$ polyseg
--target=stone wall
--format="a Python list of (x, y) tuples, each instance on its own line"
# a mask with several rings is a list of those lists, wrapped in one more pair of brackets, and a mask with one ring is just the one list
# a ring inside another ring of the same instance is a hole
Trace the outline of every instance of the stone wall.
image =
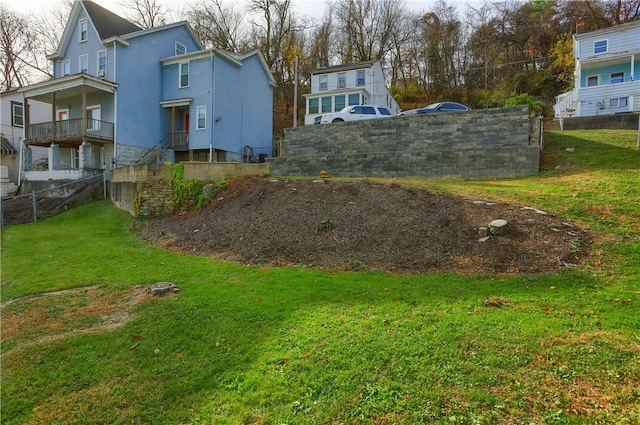
[[(150, 217), (167, 215), (172, 212), (173, 193), (170, 183), (170, 175), (165, 163), (161, 165), (138, 165), (119, 168), (111, 171), (111, 181), (109, 187), (109, 192), (112, 202), (118, 207), (137, 217), (139, 216)], [(212, 163), (184, 162), (184, 177), (185, 181), (196, 180), (204, 182), (213, 182), (230, 178), (252, 175), (266, 175), (269, 171), (268, 164), (213, 163)], [(186, 210), (192, 206), (188, 204), (183, 206)]]
[(334, 177), (420, 177), (436, 179), (498, 179), (530, 176), (538, 173), (540, 147), (535, 137), (530, 140), (530, 126), (527, 106), (478, 110), (461, 113), (443, 113), (402, 116), (372, 120), (307, 126), (285, 130), (285, 148), (283, 157), (267, 158), (271, 174), (282, 176), (318, 176), (322, 170), (327, 170)]

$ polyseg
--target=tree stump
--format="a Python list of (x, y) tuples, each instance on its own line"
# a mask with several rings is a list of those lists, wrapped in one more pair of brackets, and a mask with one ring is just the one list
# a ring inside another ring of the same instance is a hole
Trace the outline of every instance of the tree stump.
[(489, 229), (491, 234), (497, 236), (503, 236), (509, 233), (510, 227), (509, 222), (503, 219), (499, 219), (489, 222)]

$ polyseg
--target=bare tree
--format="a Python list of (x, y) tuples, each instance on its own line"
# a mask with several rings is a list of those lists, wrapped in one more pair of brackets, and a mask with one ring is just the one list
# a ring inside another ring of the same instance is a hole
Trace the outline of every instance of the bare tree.
[(249, 43), (248, 28), (245, 23), (245, 14), (239, 9), (233, 6), (228, 7), (223, 4), (221, 0), (201, 0), (187, 12), (187, 16), (199, 37), (204, 44), (210, 47), (214, 47), (236, 52), (247, 49)]
[(0, 53), (1, 71), (0, 92), (19, 88), (51, 76), (46, 59), (38, 49), (38, 41), (37, 36), (32, 29), (32, 22), (24, 16), (9, 10), (4, 5), (0, 5)]
[(167, 18), (169, 12), (160, 4), (155, 0), (126, 0), (120, 3), (120, 5), (125, 11), (125, 18), (144, 29), (150, 28), (166, 24)]
[(337, 0), (335, 12), (340, 33), (344, 35), (340, 43), (341, 49), (339, 53), (343, 63), (376, 60), (383, 62), (392, 45), (392, 35), (398, 31), (407, 15), (404, 0)]

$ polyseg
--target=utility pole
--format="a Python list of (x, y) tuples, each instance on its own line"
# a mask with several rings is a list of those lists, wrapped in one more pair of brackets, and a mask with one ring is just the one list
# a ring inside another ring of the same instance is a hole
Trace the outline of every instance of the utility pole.
[(294, 77), (294, 100), (293, 107), (294, 111), (293, 112), (293, 127), (296, 128), (297, 126), (298, 100), (298, 96), (297, 94), (298, 88), (298, 63), (299, 59), (297, 55), (296, 56), (295, 60)]

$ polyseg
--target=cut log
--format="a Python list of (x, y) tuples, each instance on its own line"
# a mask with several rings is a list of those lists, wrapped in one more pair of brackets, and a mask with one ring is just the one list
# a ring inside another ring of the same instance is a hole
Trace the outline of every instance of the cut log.
[(491, 234), (497, 236), (502, 236), (507, 235), (510, 229), (510, 225), (509, 222), (503, 219), (498, 219), (490, 222), (489, 225), (489, 229)]

